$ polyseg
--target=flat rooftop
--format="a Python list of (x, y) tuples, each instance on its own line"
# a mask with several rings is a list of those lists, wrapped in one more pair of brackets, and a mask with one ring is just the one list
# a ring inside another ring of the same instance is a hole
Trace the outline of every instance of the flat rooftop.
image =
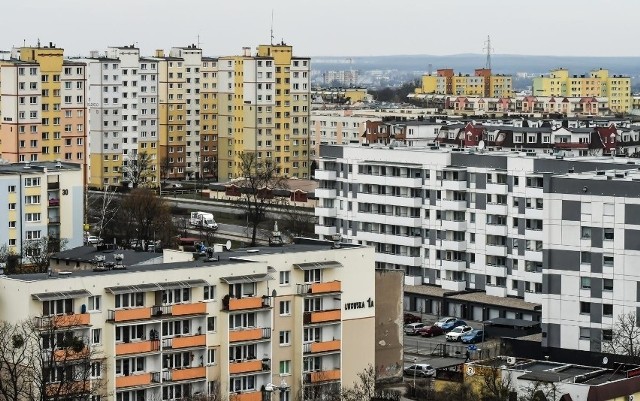
[[(131, 272), (150, 272), (189, 268), (225, 266), (249, 262), (259, 262), (256, 257), (272, 254), (295, 253), (322, 251), (333, 249), (337, 252), (345, 249), (364, 248), (365, 246), (354, 244), (341, 243), (339, 248), (332, 248), (333, 242), (304, 238), (296, 238), (294, 244), (287, 244), (277, 247), (267, 247), (269, 246), (236, 249), (214, 254), (217, 260), (209, 261), (204, 258), (193, 261), (183, 262), (161, 263), (145, 264), (133, 266), (128, 266), (124, 269), (102, 270), (98, 271), (90, 270), (74, 270), (70, 276), (65, 275), (41, 273), (8, 275), (3, 277), (25, 282), (54, 280), (65, 277), (81, 277), (125, 274)], [(124, 264), (128, 263), (125, 257)]]

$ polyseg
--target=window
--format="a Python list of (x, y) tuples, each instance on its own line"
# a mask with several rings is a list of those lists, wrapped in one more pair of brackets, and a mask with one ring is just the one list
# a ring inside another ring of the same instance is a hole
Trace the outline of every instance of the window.
[(604, 228), (603, 235), (603, 240), (614, 240), (614, 229), (612, 228)]
[(62, 314), (73, 313), (73, 299), (58, 299), (60, 300), (43, 301), (43, 316), (62, 315)]
[(613, 279), (603, 279), (603, 291), (613, 291)]
[(97, 328), (99, 329), (92, 329), (91, 332), (91, 343), (94, 344), (100, 344), (101, 342), (101, 329)]
[(99, 362), (92, 362), (90, 366), (90, 378), (94, 379), (95, 378), (100, 378), (101, 376), (101, 363)]
[(612, 341), (613, 337), (613, 333), (611, 329), (603, 329), (602, 332), (602, 340), (605, 341)]
[(591, 237), (591, 227), (581, 227), (581, 238), (584, 239), (590, 239)]
[(279, 371), (280, 375), (288, 375), (290, 374), (290, 370), (291, 362), (290, 360), (282, 360), (284, 361), (280, 361), (280, 367)]
[(16, 186), (14, 185), (9, 185), (8, 188), (8, 192), (11, 193), (15, 193), (16, 191)]
[(591, 278), (589, 277), (581, 277), (581, 288), (584, 289), (590, 289), (591, 287)]
[(137, 293), (117, 294), (115, 297), (115, 308), (123, 308), (139, 306), (139, 307), (144, 306), (144, 293), (140, 292), (135, 292)]
[(288, 285), (290, 281), (290, 271), (281, 271), (279, 275), (280, 277), (280, 285)]
[(603, 311), (602, 309), (603, 316), (613, 316), (613, 305), (611, 304), (603, 304)]
[(321, 270), (319, 269), (313, 269), (311, 270), (306, 270), (304, 273), (304, 282), (306, 283), (310, 283), (321, 282)]
[(614, 264), (614, 256), (605, 254), (604, 256), (603, 254), (603, 266), (607, 266), (612, 267)]
[(216, 349), (212, 348), (207, 350), (207, 365), (212, 365), (216, 364)]
[(280, 301), (279, 306), (279, 312), (281, 316), (285, 315), (289, 315), (291, 314), (290, 309), (290, 301)]
[(591, 262), (591, 253), (589, 252), (581, 252), (581, 263), (584, 264), (590, 264)]
[(39, 177), (34, 177), (36, 178), (25, 178), (24, 181), (24, 186), (27, 187), (40, 186), (40, 182), (41, 182)]
[(204, 300), (215, 300), (216, 292), (216, 286), (205, 286), (204, 289)]
[(580, 302), (580, 313), (583, 314), (590, 314), (591, 304), (590, 302)]
[(279, 334), (279, 344), (282, 346), (290, 345), (290, 336), (291, 332), (289, 331), (280, 331)]
[(16, 203), (9, 203), (8, 206), (9, 210), (15, 210), (16, 208)]
[(184, 302), (188, 302), (190, 300), (190, 296), (191, 288), (180, 288), (182, 289), (164, 290), (162, 293), (162, 302), (164, 305)]
[(215, 316), (211, 316), (207, 317), (207, 331), (214, 332), (216, 331), (217, 324), (217, 320)]
[(579, 335), (580, 339), (590, 339), (590, 328), (586, 327), (580, 327), (579, 331)]
[(88, 310), (89, 312), (100, 311), (101, 309), (101, 296), (97, 295), (99, 296), (90, 296), (88, 299)]
[(613, 216), (614, 214), (614, 204), (610, 203), (604, 203), (603, 206), (603, 212), (604, 216)]
[(28, 196), (25, 196), (25, 201), (24, 203), (28, 205), (29, 204), (39, 204), (40, 202), (40, 196), (38, 195), (32, 195)]

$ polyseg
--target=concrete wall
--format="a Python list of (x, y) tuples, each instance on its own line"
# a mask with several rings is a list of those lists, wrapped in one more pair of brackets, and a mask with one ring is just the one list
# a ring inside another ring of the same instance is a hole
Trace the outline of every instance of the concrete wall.
[(375, 363), (378, 379), (385, 379), (402, 377), (403, 361), (403, 285), (404, 273), (401, 271), (377, 270), (375, 274), (376, 282), (376, 301), (375, 310), (376, 314), (375, 337)]

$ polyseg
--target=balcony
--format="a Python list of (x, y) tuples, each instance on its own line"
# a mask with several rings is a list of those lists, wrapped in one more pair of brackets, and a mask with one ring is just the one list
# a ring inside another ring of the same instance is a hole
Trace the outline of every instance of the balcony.
[(191, 336), (183, 336), (168, 338), (162, 340), (162, 349), (177, 349), (197, 347), (206, 346), (206, 335), (193, 335)]
[(317, 206), (315, 209), (315, 215), (321, 217), (336, 217), (337, 215), (337, 209), (334, 207), (323, 207)]
[(314, 232), (318, 235), (331, 236), (336, 234), (338, 229), (334, 226), (315, 225)]
[(303, 316), (303, 323), (306, 324), (322, 323), (340, 321), (341, 319), (341, 309), (336, 309), (334, 310), (330, 310), (309, 312), (305, 312)]
[(374, 193), (357, 193), (357, 199), (359, 203), (386, 204), (397, 206), (412, 207), (421, 207), (423, 204), (422, 198), (418, 197), (413, 197), (408, 194), (401, 196), (386, 195)]
[(252, 372), (256, 372), (269, 371), (270, 369), (269, 362), (260, 360), (250, 360), (246, 361), (240, 361), (236, 362), (232, 360), (229, 365), (229, 374), (239, 374)]
[(491, 194), (495, 194), (506, 195), (508, 192), (508, 187), (506, 183), (502, 184), (496, 183), (491, 183), (487, 182), (486, 185), (486, 193)]
[(502, 265), (497, 265), (489, 263), (487, 263), (485, 268), (485, 272), (487, 275), (499, 277), (507, 277), (507, 271), (506, 266)]
[(525, 210), (525, 218), (530, 219), (544, 220), (544, 213), (543, 209), (539, 209), (527, 208)]
[(466, 241), (462, 240), (441, 240), (441, 249), (445, 250), (464, 251), (467, 249), (467, 245)]
[(180, 316), (191, 315), (206, 314), (206, 303), (202, 302), (198, 302), (194, 303), (187, 304), (165, 305), (160, 305), (151, 307), (151, 312), (154, 317), (169, 316)]
[(492, 235), (501, 236), (507, 236), (508, 230), (508, 229), (507, 225), (495, 224), (493, 224), (487, 223), (486, 227), (486, 231)]
[(457, 231), (466, 231), (467, 227), (467, 222), (463, 220), (461, 221), (446, 220), (442, 220), (441, 222), (441, 226), (442, 230)]
[(485, 252), (487, 255), (498, 256), (506, 257), (507, 251), (507, 249), (505, 245), (495, 245), (487, 244), (485, 247)]
[(297, 293), (300, 295), (310, 295), (330, 293), (336, 293), (341, 292), (341, 281), (336, 280), (334, 281), (321, 283), (303, 284), (297, 284)]
[(150, 319), (151, 315), (151, 308), (147, 307), (140, 308), (111, 310), (108, 311), (108, 320), (115, 322), (119, 322)]
[(336, 189), (322, 188), (316, 188), (314, 192), (315, 196), (318, 198), (335, 199), (337, 194)]
[(487, 203), (485, 206), (486, 212), (487, 214), (500, 215), (505, 216), (508, 214), (507, 205), (503, 204), (493, 203)]
[(543, 254), (542, 250), (538, 251), (535, 251), (525, 250), (525, 259), (528, 260), (536, 262), (542, 262), (543, 260)]
[(442, 289), (448, 290), (451, 291), (462, 291), (466, 289), (466, 284), (467, 284), (465, 280), (453, 280), (441, 279), (441, 285)]
[(60, 188), (60, 186), (59, 182), (48, 182), (47, 185), (47, 189), (50, 190), (56, 190)]
[(229, 342), (233, 342), (254, 341), (271, 338), (271, 328), (267, 327), (265, 328), (253, 328), (230, 330), (229, 333)]
[(48, 206), (51, 207), (59, 207), (60, 203), (60, 200), (58, 199), (53, 198), (48, 200)]
[(79, 349), (74, 350), (74, 346), (69, 346), (69, 347), (60, 349), (52, 350), (44, 350), (44, 354), (43, 356), (45, 360), (50, 361), (52, 357), (54, 360), (60, 362), (67, 363), (89, 357), (89, 348), (85, 346)]
[(58, 225), (62, 222), (61, 221), (59, 216), (54, 216), (56, 217), (49, 217), (48, 220), (48, 224), (51, 225)]
[(463, 191), (467, 189), (467, 181), (465, 180), (461, 181), (457, 180), (452, 180), (444, 179), (442, 180), (441, 189), (446, 190)]
[(541, 229), (532, 229), (526, 228), (525, 231), (525, 238), (528, 240), (534, 240), (543, 241), (543, 230)]
[(206, 367), (185, 367), (180, 369), (173, 369), (163, 372), (162, 379), (163, 377), (163, 382), (168, 381), (174, 381), (193, 380), (202, 379), (206, 378)]
[(122, 355), (139, 354), (152, 352), (159, 351), (160, 347), (160, 343), (159, 340), (150, 340), (146, 341), (140, 341), (125, 343), (116, 343), (116, 355)]
[(337, 172), (332, 170), (316, 170), (314, 174), (314, 178), (317, 180), (324, 180), (335, 181), (337, 178)]
[(462, 260), (441, 260), (441, 267), (446, 270), (455, 271), (465, 271), (466, 269), (466, 261)]
[(307, 343), (303, 345), (303, 353), (319, 353), (335, 351), (340, 351), (341, 347), (341, 340), (333, 340), (331, 341), (319, 342)]
[(45, 392), (48, 397), (53, 397), (68, 396), (72, 397), (74, 395), (85, 396), (89, 390), (90, 386), (90, 380), (80, 380), (82, 381), (68, 382), (56, 382), (45, 385)]
[(118, 389), (122, 388), (143, 386), (159, 382), (157, 373), (143, 373), (126, 376), (117, 376), (115, 382)]
[(333, 381), (340, 380), (341, 376), (341, 372), (340, 369), (335, 369), (333, 370), (319, 371), (304, 373), (304, 383), (320, 383), (329, 381)]
[(87, 312), (82, 314), (76, 314), (62, 315), (50, 316), (36, 317), (36, 325), (39, 329), (56, 328), (61, 328), (82, 326), (86, 326), (90, 325), (90, 316)]
[(465, 200), (449, 200), (443, 199), (440, 203), (441, 208), (444, 210), (462, 211), (466, 210), (467, 206), (467, 204)]
[(263, 401), (263, 395), (261, 391), (248, 391), (250, 392), (236, 393), (230, 393), (229, 397), (229, 401)]
[(422, 260), (420, 256), (411, 256), (404, 254), (395, 254), (376, 252), (376, 260), (383, 263), (388, 263), (405, 265), (410, 266), (418, 267), (422, 265)]
[(228, 304), (225, 304), (225, 299), (223, 299), (223, 310), (230, 311), (234, 311), (254, 309), (264, 308), (269, 306), (265, 298), (261, 297), (247, 297), (243, 298), (228, 298)]
[(507, 291), (506, 287), (502, 286), (488, 285), (485, 286), (485, 291), (487, 295), (501, 297), (503, 298), (507, 296)]

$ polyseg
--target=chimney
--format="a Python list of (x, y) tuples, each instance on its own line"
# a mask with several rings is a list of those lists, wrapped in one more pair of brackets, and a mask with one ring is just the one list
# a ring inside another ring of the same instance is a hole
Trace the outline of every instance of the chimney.
[(157, 49), (155, 52), (155, 57), (159, 57), (160, 58), (164, 57), (164, 53), (163, 49)]
[(93, 50), (91, 51), (90, 52), (90, 57), (93, 58), (99, 58), (99, 52), (97, 50)]
[(251, 47), (245, 47), (241, 48), (243, 49), (243, 56), (248, 57), (250, 56), (251, 49), (249, 48)]

